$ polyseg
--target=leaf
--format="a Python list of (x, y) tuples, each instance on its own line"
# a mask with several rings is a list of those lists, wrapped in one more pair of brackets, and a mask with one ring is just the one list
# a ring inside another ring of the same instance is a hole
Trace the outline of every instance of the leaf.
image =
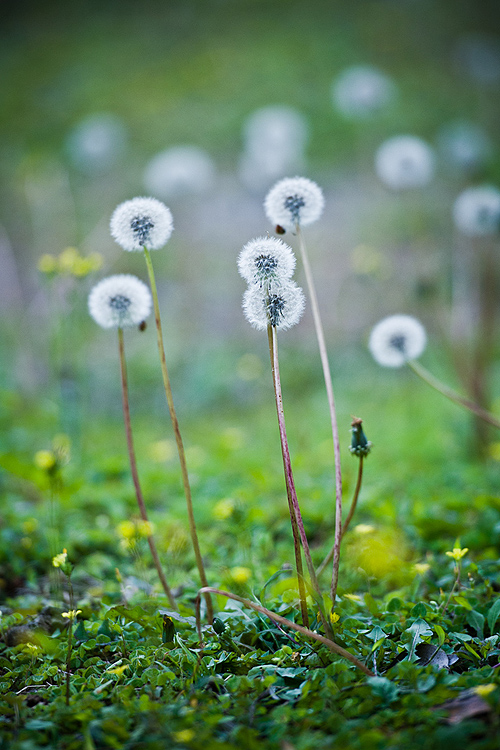
[(487, 616), (487, 621), (489, 629), (492, 634), (496, 623), (500, 615), (500, 596), (493, 604), (490, 609)]
[(378, 641), (387, 637), (387, 634), (377, 625), (369, 632), (366, 633), (366, 637), (374, 641)]
[(409, 661), (413, 658), (415, 651), (416, 645), (421, 642), (423, 637), (432, 635), (432, 630), (426, 621), (419, 618), (406, 630), (412, 635), (412, 639), (408, 654)]
[(368, 677), (366, 681), (370, 686), (373, 692), (380, 697), (381, 697), (384, 703), (392, 703), (398, 699), (399, 691), (398, 686), (390, 680), (384, 677), (376, 676), (372, 677)]
[(484, 635), (484, 631), (485, 617), (480, 613), (474, 610), (473, 610), (467, 614), (466, 620), (469, 625), (475, 630), (479, 638), (483, 639)]
[(462, 596), (458, 595), (453, 597), (454, 601), (460, 606), (464, 607), (468, 610), (472, 610), (472, 605)]
[(422, 602), (420, 602), (414, 606), (411, 611), (410, 615), (413, 617), (423, 617), (425, 616), (427, 612), (427, 608), (425, 604)]
[(438, 638), (438, 643), (440, 647), (444, 644), (446, 637), (446, 635), (444, 629), (439, 625), (435, 624), (434, 626), (434, 630)]

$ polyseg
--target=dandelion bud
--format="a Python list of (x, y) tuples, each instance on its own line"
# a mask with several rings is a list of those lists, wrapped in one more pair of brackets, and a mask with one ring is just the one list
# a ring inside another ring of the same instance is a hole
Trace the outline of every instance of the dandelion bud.
[(151, 294), (147, 286), (134, 275), (122, 274), (105, 278), (91, 290), (88, 301), (89, 312), (93, 319), (103, 328), (122, 328), (135, 326), (140, 324), (149, 316), (152, 306)]
[(125, 251), (141, 251), (146, 247), (150, 250), (158, 249), (164, 246), (170, 237), (173, 230), (173, 219), (169, 208), (156, 198), (139, 197), (124, 202), (116, 208), (111, 218), (110, 227), (111, 234), (115, 240)]
[(296, 259), (290, 247), (278, 238), (266, 237), (260, 237), (249, 242), (243, 247), (238, 259), (238, 267), (240, 274), (248, 283), (257, 285), (261, 288), (268, 289), (278, 287), (283, 283), (290, 281), (296, 264)]
[(257, 286), (250, 287), (244, 294), (243, 305), (244, 314), (251, 325), (259, 330), (265, 330), (270, 325), (281, 330), (285, 330), (298, 323), (305, 307), (305, 299), (301, 288), (293, 282), (288, 282), (273, 292), (269, 292)]
[(290, 231), (294, 229), (296, 225), (306, 226), (315, 222), (321, 216), (324, 206), (324, 197), (321, 189), (315, 182), (303, 177), (285, 178), (274, 185), (265, 198), (264, 207), (266, 215), (273, 224)]
[(421, 355), (425, 348), (427, 339), (425, 329), (417, 319), (406, 315), (394, 315), (386, 318), (379, 322), (372, 330), (369, 341), (369, 348), (374, 358), (379, 364), (389, 367), (400, 367), (409, 360), (415, 359)]
[(370, 452), (372, 444), (366, 437), (362, 428), (362, 420), (358, 418), (353, 418), (351, 425), (351, 441), (350, 452), (360, 457), (366, 457)]

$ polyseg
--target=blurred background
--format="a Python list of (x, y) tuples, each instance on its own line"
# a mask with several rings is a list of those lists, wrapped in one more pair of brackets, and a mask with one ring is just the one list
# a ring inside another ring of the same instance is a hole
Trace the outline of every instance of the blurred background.
[[(75, 431), (82, 413), (120, 414), (114, 334), (100, 330), (86, 314), (88, 290), (104, 275), (128, 271), (147, 278), (141, 254), (125, 253), (109, 237), (109, 219), (117, 203), (137, 195), (152, 195), (165, 201), (174, 214), (175, 231), (166, 248), (154, 254), (174, 390), (183, 413), (248, 407), (262, 397), (262, 379), (268, 377), (266, 339), (247, 325), (240, 304), (245, 285), (236, 272), (236, 255), (248, 239), (273, 231), (261, 207), (267, 191), (279, 177), (301, 174), (317, 181), (326, 194), (325, 216), (306, 231), (343, 416), (371, 409), (380, 392), (385, 397), (406, 376), (377, 367), (365, 349), (370, 328), (383, 316), (401, 312), (420, 317), (431, 337), (426, 362), (448, 373), (453, 365), (453, 341), (473, 332), (475, 311), (468, 274), (475, 261), (475, 242), (454, 226), (453, 205), (460, 192), (474, 184), (500, 185), (500, 14), (496, 0), (359, 0), (350, 4), (334, 0), (183, 0), (100, 2), (9, 2), (2, 4), (0, 158), (2, 176), (0, 210), (0, 306), (2, 313), (2, 388), (25, 398), (42, 398), (63, 431)], [(310, 312), (299, 326), (282, 337), (285, 382), (298, 393), (322, 387)], [(146, 385), (134, 394), (138, 411), (162, 400), (152, 325), (143, 335), (131, 331), (127, 338), (131, 371)], [(408, 154), (383, 154), (380, 147), (397, 136), (411, 136)], [(492, 232), (479, 242), (498, 242)], [(288, 234), (283, 238), (295, 248), (295, 238)]]

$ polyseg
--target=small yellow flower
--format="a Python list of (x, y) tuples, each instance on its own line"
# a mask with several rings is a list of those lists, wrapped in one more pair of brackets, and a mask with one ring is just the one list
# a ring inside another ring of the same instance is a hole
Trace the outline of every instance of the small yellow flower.
[(424, 576), (423, 575), (431, 568), (430, 564), (426, 563), (416, 563), (413, 567), (416, 574)]
[(28, 518), (27, 520), (23, 522), (22, 527), (23, 530), (25, 534), (31, 534), (36, 530), (38, 526), (38, 522), (37, 519), (33, 518)]
[(53, 566), (57, 568), (61, 567), (66, 564), (67, 560), (67, 550), (63, 548), (63, 552), (53, 557), (52, 562)]
[(195, 736), (195, 731), (192, 729), (184, 729), (173, 733), (174, 739), (175, 737), (176, 742), (183, 743), (187, 743), (193, 740)]
[(149, 521), (141, 520), (137, 520), (137, 532), (139, 536), (145, 538), (149, 537), (153, 534), (154, 528), (153, 524)]
[(49, 274), (55, 273), (57, 266), (57, 261), (56, 257), (50, 254), (44, 254), (39, 258), (37, 266), (39, 271), (42, 273)]
[(361, 596), (354, 594), (344, 594), (344, 598), (348, 599), (354, 602), (362, 602), (362, 600)]
[(237, 566), (231, 569), (230, 572), (232, 578), (235, 583), (241, 584), (245, 584), (250, 578), (252, 574), (250, 568)]
[(446, 551), (446, 555), (451, 558), (458, 562), (467, 554), (468, 550), (468, 548), (453, 548), (453, 550), (451, 551)]
[(25, 649), (34, 657), (39, 653), (40, 649), (38, 646), (32, 643), (26, 643), (25, 645)]
[(136, 532), (136, 527), (134, 523), (130, 520), (126, 520), (121, 522), (117, 525), (116, 530), (119, 535), (125, 539), (131, 539), (135, 536)]
[(79, 610), (70, 610), (67, 612), (63, 612), (61, 616), (72, 621), (76, 619), (77, 615), (81, 613), (83, 611), (78, 609)]
[(75, 265), (78, 261), (80, 256), (77, 249), (73, 247), (68, 247), (60, 253), (58, 257), (58, 262), (59, 270), (64, 273), (73, 273)]
[(40, 469), (49, 472), (53, 470), (57, 464), (57, 460), (55, 455), (52, 451), (46, 450), (40, 450), (35, 453), (34, 460), (35, 465)]
[(496, 688), (496, 684), (492, 683), (487, 684), (479, 685), (473, 688), (473, 691), (482, 698), (486, 697), (492, 693)]
[(217, 502), (213, 509), (212, 513), (215, 518), (219, 520), (225, 520), (231, 517), (234, 511), (235, 507), (235, 501), (231, 498), (226, 498)]
[(334, 624), (340, 620), (340, 616), (336, 613), (334, 612), (330, 612), (330, 620), (331, 624)]

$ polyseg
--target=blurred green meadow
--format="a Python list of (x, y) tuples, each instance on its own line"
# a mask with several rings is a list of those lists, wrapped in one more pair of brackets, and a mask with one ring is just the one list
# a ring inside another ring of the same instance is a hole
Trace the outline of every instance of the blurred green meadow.
[[(261, 207), (267, 191), (279, 177), (302, 174), (318, 182), (327, 200), (323, 218), (305, 231), (324, 320), (338, 412), (345, 502), (348, 506), (356, 483), (357, 459), (349, 454), (351, 417), (361, 417), (373, 450), (368, 458), (357, 513), (342, 548), (339, 595), (403, 598), (413, 606), (453, 586), (453, 569), (444, 552), (467, 546), (472, 574), (488, 581), (486, 613), (500, 587), (500, 435), (491, 428), (478, 460), (472, 418), (419, 381), (411, 371), (379, 367), (366, 348), (371, 327), (383, 316), (399, 313), (417, 316), (425, 326), (430, 340), (421, 362), (462, 393), (476, 342), (460, 326), (477, 324), (473, 303), (461, 296), (466, 318), (454, 318), (457, 256), (473, 266), (475, 246), (458, 233), (452, 218), (453, 203), (463, 188), (484, 183), (500, 186), (500, 13), (495, 0), (361, 0), (349, 4), (330, 0), (183, 0), (97, 3), (6, 3), (1, 12), (0, 216), (0, 607), (6, 616), (34, 617), (42, 604), (64, 595), (53, 587), (51, 559), (65, 547), (75, 567), (73, 582), (78, 606), (90, 617), (99, 602), (133, 604), (160, 594), (137, 510), (126, 450), (115, 332), (99, 329), (87, 314), (87, 296), (93, 285), (105, 275), (129, 272), (147, 280), (141, 253), (124, 253), (109, 235), (109, 219), (118, 202), (153, 193), (172, 209), (175, 230), (166, 248), (154, 252), (169, 370), (187, 456), (200, 541), (210, 584), (251, 597), (282, 567), (294, 564), (267, 340), (245, 322), (240, 306), (245, 284), (237, 274), (236, 257), (247, 240), (273, 231)], [(162, 387), (152, 321), (144, 332), (126, 331), (132, 421), (141, 480), (160, 555), (173, 587), (192, 606), (198, 585), (173, 434)], [(310, 309), (298, 326), (279, 336), (284, 406), (297, 491), (315, 564), (319, 564), (333, 543), (335, 492), (328, 409)], [(373, 155), (384, 140), (402, 133), (418, 136), (433, 148), (436, 174), (425, 188), (392, 192), (377, 178)], [(302, 134), (299, 149), (262, 174), (248, 144), (251, 116), (264, 107), (286, 108)], [(370, 65), (390, 76), (395, 92), (387, 105), (365, 117), (346, 116), (332, 101), (332, 85), (346, 68)], [(168, 179), (150, 166), (157, 155), (178, 146), (195, 147), (205, 160), (191, 173), (182, 163)], [(287, 737), (260, 726), (261, 735), (220, 734), (216, 747), (257, 747), (259, 741), (288, 750)], [(496, 335), (486, 373), (489, 408), (500, 414), (500, 338)], [(82, 735), (86, 747), (145, 747), (102, 728)], [(461, 127), (472, 134), (472, 157), (455, 155), (452, 135)], [(371, 735), (361, 747), (396, 747), (407, 735)], [(314, 732), (300, 725), (293, 735), (297, 748), (312, 748)], [(175, 747), (198, 747), (196, 737), (178, 723)], [(50, 745), (54, 735), (41, 725), (32, 727), (38, 738), (25, 748)], [(421, 582), (415, 564), (429, 565), (429, 582)], [(270, 587), (269, 598), (282, 596), (286, 585)], [(493, 747), (493, 729), (480, 747)], [(284, 238), (296, 250), (296, 238), (288, 232)], [(498, 253), (498, 234), (487, 240)], [(305, 283), (298, 263), (297, 282)]]

